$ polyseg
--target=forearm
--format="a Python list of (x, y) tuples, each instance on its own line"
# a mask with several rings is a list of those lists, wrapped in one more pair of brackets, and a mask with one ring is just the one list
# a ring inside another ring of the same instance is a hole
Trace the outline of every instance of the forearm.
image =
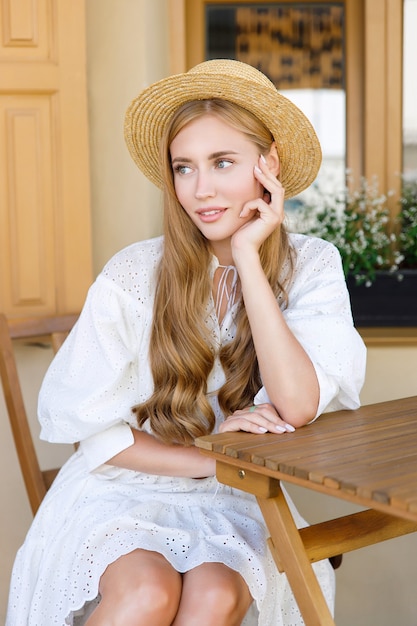
[(132, 429), (134, 440), (133, 444), (108, 460), (108, 464), (140, 472), (157, 475), (176, 476), (199, 478), (215, 475), (215, 462), (201, 454), (197, 448), (165, 444), (146, 432)]
[(282, 418), (295, 426), (301, 426), (313, 419), (316, 413), (319, 400), (319, 388), (314, 368), (306, 352), (288, 327), (269, 284), (265, 276), (257, 254), (252, 257), (246, 253), (242, 258), (236, 260), (242, 287), (242, 292), (263, 382), (270, 398)]

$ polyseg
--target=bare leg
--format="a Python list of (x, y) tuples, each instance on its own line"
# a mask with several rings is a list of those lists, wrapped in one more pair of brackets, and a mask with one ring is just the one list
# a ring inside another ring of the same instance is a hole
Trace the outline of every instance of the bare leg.
[(100, 580), (100, 591), (102, 599), (98, 607), (87, 621), (85, 626), (147, 626), (154, 624), (160, 626), (170, 626), (177, 612), (181, 596), (182, 576), (168, 562), (163, 556), (155, 552), (137, 549), (132, 552), (121, 557), (107, 567)]
[(178, 612), (171, 626), (239, 626), (253, 600), (246, 583), (239, 573), (220, 563), (206, 563), (183, 574), (183, 589)]

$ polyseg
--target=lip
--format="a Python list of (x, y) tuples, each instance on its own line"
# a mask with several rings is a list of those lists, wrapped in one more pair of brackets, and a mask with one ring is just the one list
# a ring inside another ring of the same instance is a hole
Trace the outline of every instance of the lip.
[(203, 222), (208, 223), (214, 222), (221, 218), (227, 210), (223, 207), (219, 207), (209, 207), (198, 209), (196, 212), (199, 217)]

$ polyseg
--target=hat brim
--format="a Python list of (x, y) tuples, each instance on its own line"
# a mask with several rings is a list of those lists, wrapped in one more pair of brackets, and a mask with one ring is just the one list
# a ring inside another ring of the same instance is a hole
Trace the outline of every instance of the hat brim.
[(194, 74), (188, 73), (170, 76), (149, 86), (133, 101), (127, 111), (125, 119), (125, 139), (132, 158), (145, 175), (159, 188), (163, 187), (160, 165), (159, 146), (164, 131), (174, 112), (185, 103), (193, 100), (222, 99), (236, 103), (259, 118), (270, 131), (276, 143), (280, 161), (280, 173), (279, 178), (285, 190), (285, 197), (289, 198), (295, 196), (309, 186), (316, 178), (321, 162), (321, 148), (312, 124), (298, 107), (274, 88), (257, 84), (240, 76), (235, 77), (220, 73), (214, 77), (212, 72)]

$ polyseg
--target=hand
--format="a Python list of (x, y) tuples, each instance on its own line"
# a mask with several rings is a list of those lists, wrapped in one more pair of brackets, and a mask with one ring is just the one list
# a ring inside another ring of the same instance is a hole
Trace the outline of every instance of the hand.
[(261, 185), (264, 190), (263, 197), (260, 197), (246, 203), (243, 208), (240, 215), (242, 218), (246, 218), (252, 213), (254, 218), (245, 223), (232, 237), (232, 250), (235, 249), (247, 248), (248, 244), (252, 246), (258, 250), (263, 241), (284, 221), (284, 203), (285, 191), (280, 182), (276, 177), (269, 169), (265, 159), (261, 156), (259, 159), (259, 165), (255, 166), (254, 171), (254, 175)]
[(244, 431), (256, 434), (262, 434), (267, 432), (276, 433), (294, 432), (295, 428), (281, 419), (278, 413), (272, 404), (265, 403), (255, 406), (248, 407), (244, 409), (235, 411), (231, 416), (227, 417), (225, 421), (219, 426), (219, 432), (229, 432)]

